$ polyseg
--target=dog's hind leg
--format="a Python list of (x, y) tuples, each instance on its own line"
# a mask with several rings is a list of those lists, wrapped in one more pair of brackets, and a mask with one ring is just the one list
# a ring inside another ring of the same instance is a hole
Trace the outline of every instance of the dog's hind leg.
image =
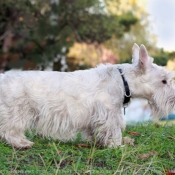
[(25, 134), (24, 136), (23, 132), (19, 133), (18, 128), (17, 131), (14, 127), (13, 130), (7, 131), (9, 132), (5, 131), (3, 134), (2, 138), (5, 140), (6, 140), (7, 143), (17, 148), (24, 148), (31, 147), (34, 143), (26, 139)]
[(28, 140), (27, 140), (24, 134), (25, 130), (28, 130), (29, 120), (26, 115), (28, 111), (23, 109), (19, 110), (20, 106), (18, 105), (12, 108), (4, 104), (1, 104), (0, 107), (0, 137), (4, 140), (9, 144), (13, 146), (19, 148), (23, 148), (30, 147), (34, 144)]
[(87, 141), (92, 142), (94, 141), (93, 132), (92, 134), (92, 129), (89, 127), (88, 126), (85, 130), (84, 128), (82, 132), (81, 130), (82, 139), (83, 141)]

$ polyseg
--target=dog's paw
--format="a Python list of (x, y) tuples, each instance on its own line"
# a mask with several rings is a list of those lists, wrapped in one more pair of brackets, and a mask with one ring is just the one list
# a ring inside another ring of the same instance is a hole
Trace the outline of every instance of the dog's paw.
[(29, 148), (33, 146), (34, 143), (28, 140), (26, 140), (22, 139), (20, 142), (16, 143), (9, 143), (16, 148), (23, 149)]
[(27, 148), (32, 147), (34, 143), (30, 141), (26, 140), (23, 140), (22, 143), (21, 143), (23, 148)]
[(107, 146), (109, 148), (115, 148), (121, 145), (121, 142), (118, 142), (110, 141)]

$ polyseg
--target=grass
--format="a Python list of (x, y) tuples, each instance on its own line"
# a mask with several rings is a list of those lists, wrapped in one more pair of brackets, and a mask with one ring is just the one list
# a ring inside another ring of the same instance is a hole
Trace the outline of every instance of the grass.
[[(97, 147), (88, 143), (82, 142), (79, 136), (76, 141), (72, 142), (64, 143), (58, 141), (54, 141), (51, 139), (41, 138), (37, 135), (28, 134), (29, 139), (35, 142), (34, 147), (24, 150), (18, 150), (11, 147), (3, 142), (0, 142), (0, 174), (8, 175), (15, 174), (51, 175), (56, 174), (62, 175), (75, 174), (107, 175), (118, 174), (126, 175), (135, 174), (139, 175), (146, 174), (153, 174), (158, 175), (165, 174), (165, 170), (175, 168), (175, 126), (171, 126), (167, 124), (162, 125), (153, 123), (146, 123), (133, 126), (127, 126), (126, 131), (123, 132), (123, 136), (129, 136), (135, 140), (135, 146), (127, 145), (127, 144), (113, 149)], [(139, 136), (131, 135), (128, 131), (136, 132), (142, 134)]]

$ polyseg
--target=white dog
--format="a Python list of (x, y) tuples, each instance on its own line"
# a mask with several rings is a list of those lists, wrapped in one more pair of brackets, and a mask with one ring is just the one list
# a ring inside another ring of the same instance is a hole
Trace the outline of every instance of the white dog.
[(33, 142), (27, 140), (24, 134), (25, 131), (33, 128), (44, 136), (50, 136), (54, 138), (63, 141), (71, 140), (76, 138), (77, 133), (82, 133), (82, 138), (92, 140), (96, 139), (102, 146), (115, 147), (121, 144), (122, 138), (121, 130), (125, 128), (125, 124), (122, 111), (123, 103), (129, 103), (130, 93), (132, 98), (143, 98), (147, 99), (151, 107), (152, 115), (156, 118), (166, 115), (174, 109), (175, 97), (175, 91), (173, 83), (172, 75), (163, 68), (152, 63), (153, 59), (149, 57), (146, 49), (142, 44), (140, 48), (134, 43), (133, 50), (133, 57), (132, 64), (110, 65), (101, 65), (96, 68), (82, 71), (77, 71), (68, 73), (58, 72), (26, 71), (21, 71), (17, 72), (11, 71), (0, 75), (0, 137), (13, 146), (20, 148), (33, 146)]

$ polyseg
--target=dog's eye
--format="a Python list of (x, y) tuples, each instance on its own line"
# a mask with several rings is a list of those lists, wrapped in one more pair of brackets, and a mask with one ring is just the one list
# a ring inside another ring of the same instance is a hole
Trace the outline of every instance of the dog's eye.
[(162, 80), (163, 85), (164, 84), (167, 84), (167, 81), (166, 80)]

